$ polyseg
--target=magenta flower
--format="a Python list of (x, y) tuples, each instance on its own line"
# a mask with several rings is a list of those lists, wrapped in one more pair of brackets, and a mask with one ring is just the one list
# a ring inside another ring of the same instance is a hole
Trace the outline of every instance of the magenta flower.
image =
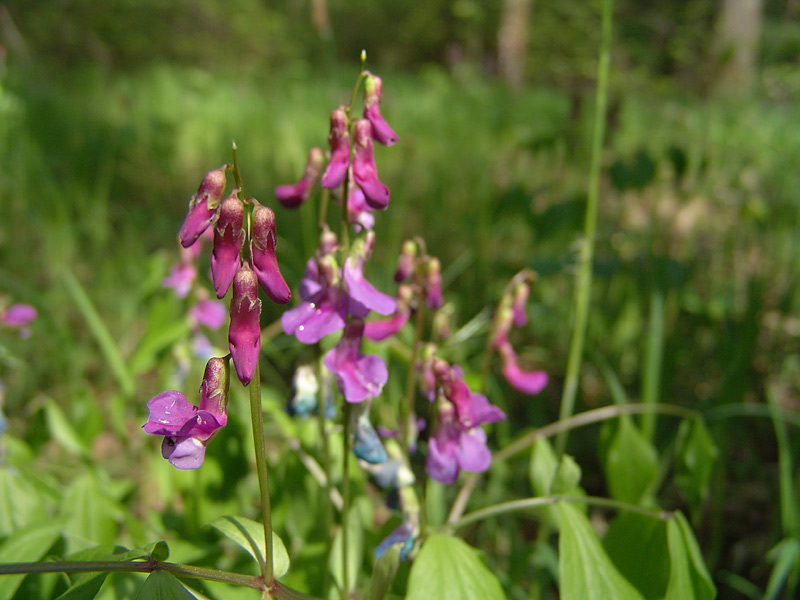
[(237, 196), (238, 188), (234, 188), (230, 196), (222, 202), (217, 223), (214, 229), (214, 239), (211, 260), (211, 272), (217, 298), (223, 298), (226, 294), (241, 263), (241, 250), (244, 239), (243, 221), (244, 217), (244, 206)]
[(407, 240), (402, 244), (401, 252), (398, 258), (398, 268), (394, 276), (394, 280), (399, 283), (410, 279), (413, 274), (416, 267), (417, 251), (417, 244), (412, 240)]
[(310, 258), (300, 287), (300, 297), (304, 300), (299, 305), (283, 313), (281, 317), (282, 328), (287, 335), (295, 335), (300, 342), (307, 344), (316, 343), (326, 335), (342, 329), (345, 325), (348, 299), (338, 285), (338, 269), (332, 256), (328, 256), (321, 259)]
[(299, 182), (293, 185), (282, 185), (275, 188), (275, 193), (278, 200), (284, 207), (292, 209), (299, 207), (302, 203), (306, 201), (317, 182), (319, 181), (325, 159), (323, 151), (318, 148), (312, 148), (309, 152), (306, 166), (303, 174)]
[(185, 298), (188, 294), (195, 279), (197, 274), (196, 268), (193, 264), (181, 262), (172, 267), (167, 277), (162, 280), (162, 286), (166, 288), (174, 288), (175, 294), (178, 298)]
[(213, 300), (206, 299), (200, 301), (189, 310), (189, 317), (196, 323), (215, 330), (221, 327), (224, 323), (227, 316), (227, 311), (224, 305), (220, 302)]
[(162, 456), (178, 469), (194, 469), (200, 467), (204, 460), (206, 444), (227, 421), (227, 408), (229, 384), (229, 370), (227, 360), (220, 358), (211, 358), (207, 363), (203, 381), (200, 387), (201, 398), (199, 406), (192, 405), (180, 391), (165, 391), (155, 397), (148, 402), (150, 414), (148, 421), (143, 427), (146, 433), (164, 436), (162, 444)]
[(258, 278), (245, 262), (235, 276), (233, 283), (233, 294), (230, 307), (229, 347), (237, 374), (240, 380), (245, 386), (249, 384), (255, 373), (261, 346), (261, 334), (260, 323), (261, 301), (258, 297)]
[(389, 190), (378, 178), (377, 168), (375, 164), (374, 154), (373, 125), (366, 118), (356, 121), (354, 131), (354, 142), (353, 176), (356, 183), (363, 191), (367, 204), (374, 209), (383, 210), (387, 208), (390, 196)]
[(439, 259), (435, 257), (431, 257), (427, 263), (425, 288), (426, 298), (426, 302), (429, 308), (436, 309), (442, 306), (443, 300), (441, 286), (441, 265)]
[[(363, 317), (371, 310), (383, 315), (389, 315), (395, 312), (397, 305), (395, 299), (388, 295), (378, 291), (364, 276), (363, 271), (366, 261), (370, 255), (375, 242), (375, 233), (370, 230), (364, 238), (355, 242), (351, 256), (345, 262), (344, 277), (350, 299), (350, 313), (358, 317)], [(362, 306), (366, 310), (360, 310), (354, 303)]]
[(530, 292), (530, 284), (526, 281), (522, 281), (514, 288), (512, 304), (513, 324), (516, 327), (522, 327), (526, 324), (528, 320), (525, 308)]
[(277, 238), (275, 213), (269, 208), (261, 205), (255, 199), (251, 199), (255, 207), (252, 217), (252, 235), (251, 254), (253, 262), (253, 268), (260, 284), (270, 299), (279, 304), (287, 304), (291, 298), (291, 292), (280, 271), (277, 260), (276, 252)]
[(356, 403), (379, 396), (388, 378), (388, 371), (386, 365), (382, 359), (375, 355), (364, 355), (359, 350), (363, 335), (364, 327), (363, 319), (352, 318), (347, 324), (341, 340), (325, 355), (324, 364), (330, 371), (336, 375), (339, 388), (348, 403)]
[(393, 315), (387, 319), (371, 321), (365, 324), (365, 337), (374, 341), (380, 341), (398, 332), (403, 327), (410, 317), (410, 304), (413, 297), (413, 292), (410, 286), (405, 285), (401, 285), (398, 290), (397, 306)]
[(541, 392), (548, 383), (548, 375), (544, 370), (524, 371), (518, 366), (516, 354), (511, 345), (507, 340), (502, 340), (498, 347), (501, 357), (503, 365), (502, 369), (503, 374), (510, 385), (519, 391), (526, 394), (535, 395)]
[(197, 192), (192, 198), (189, 205), (189, 211), (179, 233), (179, 241), (184, 248), (191, 246), (208, 228), (216, 220), (226, 183), (225, 171), (230, 166), (226, 164), (219, 168), (206, 173)]
[(365, 81), (364, 104), (364, 116), (369, 120), (372, 125), (375, 139), (380, 143), (387, 146), (392, 145), (397, 142), (397, 135), (387, 123), (380, 113), (379, 105), (382, 94), (382, 81), (380, 77), (370, 74), (369, 73)]
[(8, 327), (17, 328), (22, 328), (30, 324), (37, 316), (37, 311), (33, 306), (25, 304), (13, 304), (0, 311), (0, 323)]
[(373, 209), (368, 205), (361, 189), (356, 186), (350, 186), (348, 194), (347, 208), (348, 214), (348, 221), (358, 233), (362, 228), (366, 230), (370, 231), (374, 228), (375, 218), (372, 212)]
[(349, 164), (350, 146), (350, 139), (347, 118), (344, 107), (340, 107), (332, 112), (330, 119), (330, 127), (329, 142), (331, 149), (331, 159), (322, 177), (321, 184), (324, 188), (333, 189), (341, 185), (346, 177)]

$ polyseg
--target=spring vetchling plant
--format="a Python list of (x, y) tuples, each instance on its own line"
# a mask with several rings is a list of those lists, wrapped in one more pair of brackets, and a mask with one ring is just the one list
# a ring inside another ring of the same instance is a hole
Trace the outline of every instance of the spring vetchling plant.
[[(576, 297), (576, 318), (560, 421), (527, 434), (493, 454), (487, 426), (506, 420), (506, 413), (485, 393), (488, 374), (496, 363), (510, 387), (523, 396), (536, 396), (549, 382), (545, 371), (524, 369), (512, 342), (528, 321), (526, 309), (537, 276), (527, 268), (506, 284), (489, 325), (480, 373), (469, 373), (449, 356), (448, 340), (458, 336), (442, 288), (442, 267), (419, 236), (405, 241), (399, 249), (393, 295), (377, 289), (365, 274), (377, 239), (373, 225), (391, 211), (389, 188), (378, 176), (373, 145), (393, 146), (399, 138), (381, 114), (382, 79), (361, 67), (349, 102), (330, 114), (329, 149), (311, 148), (300, 182), (275, 188), (278, 203), (287, 210), (310, 210), (317, 198), (318, 243), (296, 288), (300, 299), (279, 318), (281, 331), (309, 349), (295, 371), (289, 409), (294, 418), (318, 420), (316, 477), (325, 506), (323, 527), (329, 533), (322, 579), (325, 597), (382, 599), (404, 591), (406, 598), (505, 598), (504, 585), (475, 548), (456, 535), (471, 525), (522, 511), (538, 520), (540, 542), (558, 534), (557, 577), (560, 596), (567, 599), (712, 598), (716, 593), (686, 517), (661, 508), (655, 496), (662, 474), (652, 442), (630, 414), (664, 412), (685, 418), (676, 438), (677, 470), (701, 502), (713, 449), (699, 415), (676, 406), (628, 404), (572, 415), (587, 315), (608, 70), (610, 3), (606, 1), (590, 191)], [(262, 323), (262, 295), (281, 306), (292, 302), (292, 291), (282, 275), (277, 258), (277, 216), (271, 208), (246, 195), (234, 143), (232, 162), (206, 172), (178, 235), (183, 256), (164, 283), (184, 299), (196, 284), (198, 248), (210, 240), (212, 285), (218, 300), (230, 296), (226, 317), (221, 304), (199, 291), (191, 308), (193, 343), (182, 360), (207, 360), (196, 400), (170, 389), (150, 398), (144, 432), (161, 439), (161, 456), (178, 470), (202, 470), (206, 452), (232, 413), (244, 412), (231, 388), (240, 384), (248, 389), (261, 522), (222, 514), (211, 525), (249, 553), (258, 565), (258, 575), (170, 562), (168, 543), (159, 540), (143, 548), (101, 547), (61, 560), (40, 560), (58, 541), (58, 524), (10, 536), (0, 547), (0, 598), (13, 598), (27, 573), (68, 573), (61, 598), (94, 598), (110, 572), (149, 572), (136, 598), (204, 598), (202, 589), (184, 581), (216, 581), (258, 590), (264, 598), (292, 599), (312, 597), (280, 581), (291, 571), (289, 552), (273, 529), (260, 359), (265, 331), (276, 327)], [(523, 451), (529, 451), (532, 496), (466, 511), (479, 477), (494, 464), (509, 460)], [(398, 526), (364, 554), (351, 484), (353, 464), (364, 470), (391, 507)], [(565, 451), (567, 432), (573, 428), (606, 420), (601, 460), (611, 498), (588, 496), (580, 486), (581, 469)], [(461, 484), (445, 519), (430, 518), (429, 490)], [(585, 515), (589, 506), (617, 512), (602, 543)], [(228, 351), (216, 356), (200, 328), (217, 329), (228, 321)], [(404, 369), (398, 399), (387, 401), (386, 386), (402, 369), (390, 369), (386, 356)], [(384, 348), (403, 348), (398, 359)]]

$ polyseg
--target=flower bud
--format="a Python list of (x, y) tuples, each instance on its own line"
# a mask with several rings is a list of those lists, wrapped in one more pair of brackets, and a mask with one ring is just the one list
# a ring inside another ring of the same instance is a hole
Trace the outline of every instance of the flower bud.
[(321, 184), (324, 188), (333, 189), (342, 184), (345, 178), (349, 164), (350, 140), (347, 116), (342, 106), (332, 112), (330, 119), (330, 133), (328, 138), (331, 149), (331, 159), (322, 177)]
[(373, 128), (371, 122), (365, 119), (361, 119), (356, 122), (354, 131), (355, 151), (353, 162), (353, 176), (356, 183), (361, 189), (369, 206), (376, 210), (383, 210), (387, 208), (390, 195), (389, 189), (378, 179), (377, 168), (375, 164), (374, 155)]
[(364, 116), (372, 123), (375, 139), (380, 143), (387, 146), (393, 145), (397, 140), (397, 135), (387, 123), (380, 113), (379, 105), (382, 94), (382, 81), (380, 77), (370, 74), (365, 79), (364, 104)]
[(226, 164), (218, 169), (208, 171), (204, 177), (197, 192), (192, 198), (189, 205), (189, 211), (179, 233), (179, 241), (183, 247), (188, 248), (200, 237), (216, 219), (226, 184), (225, 170), (230, 166)]
[(325, 160), (323, 151), (319, 148), (314, 147), (309, 152), (307, 162), (302, 178), (297, 184), (291, 185), (282, 185), (275, 188), (275, 193), (277, 198), (282, 205), (287, 208), (293, 209), (298, 207), (307, 200), (311, 192), (319, 181)]
[(528, 319), (525, 311), (525, 307), (530, 293), (530, 285), (528, 281), (520, 281), (515, 287), (513, 293), (513, 301), (512, 305), (513, 317), (513, 324), (517, 327), (521, 327), (525, 325)]
[(225, 358), (212, 357), (207, 363), (205, 368), (204, 377), (199, 390), (201, 397), (198, 409), (213, 413), (221, 426), (225, 426), (227, 419), (227, 406), (229, 397), (230, 377), (229, 359)]
[(412, 240), (406, 240), (402, 246), (400, 255), (398, 259), (398, 268), (394, 276), (394, 279), (397, 283), (408, 280), (412, 275), (416, 264), (417, 248), (417, 244)]
[(443, 303), (441, 287), (441, 265), (439, 259), (435, 257), (432, 257), (428, 260), (427, 267), (425, 288), (426, 294), (426, 301), (429, 308), (434, 309), (441, 307)]
[(218, 221), (214, 231), (214, 240), (211, 261), (212, 278), (217, 298), (223, 298), (227, 292), (241, 263), (241, 249), (244, 239), (243, 223), (244, 215), (244, 206), (237, 196), (238, 187), (221, 204)]
[(276, 232), (275, 215), (272, 210), (251, 199), (255, 206), (252, 218), (252, 242), (251, 251), (253, 266), (259, 282), (266, 293), (273, 301), (279, 304), (287, 304), (291, 298), (291, 292), (282, 275), (279, 268), (276, 255), (277, 236)]
[(244, 385), (248, 385), (255, 373), (261, 345), (260, 315), (261, 309), (261, 301), (258, 297), (258, 278), (246, 262), (240, 268), (233, 280), (233, 293), (230, 310), (231, 319), (229, 333), (229, 346), (237, 374), (240, 380)]

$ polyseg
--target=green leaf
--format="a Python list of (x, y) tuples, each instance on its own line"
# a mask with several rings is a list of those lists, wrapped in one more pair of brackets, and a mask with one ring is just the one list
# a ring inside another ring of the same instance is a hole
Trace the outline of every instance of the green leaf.
[(657, 519), (629, 511), (620, 511), (611, 523), (602, 541), (604, 547), (610, 558), (623, 576), (640, 591), (647, 600), (663, 599), (670, 575), (670, 557), (667, 542), (667, 522), (661, 519)]
[(676, 437), (676, 446), (675, 483), (691, 508), (693, 514), (699, 511), (707, 496), (714, 463), (718, 455), (718, 451), (703, 421), (699, 419), (682, 421)]
[[(362, 523), (361, 513), (357, 504), (353, 504), (348, 513), (348, 545), (347, 550), (348, 584), (352, 590), (355, 586), (358, 575), (361, 571), (361, 567), (363, 560), (363, 552), (364, 542), (363, 535), (364, 529)], [(342, 530), (340, 526), (335, 536), (328, 562), (329, 568), (340, 590), (343, 586), (342, 545)]]
[[(264, 540), (264, 529), (261, 524), (245, 517), (235, 516), (224, 516), (210, 524), (224, 535), (247, 551), (260, 564), (266, 560), (266, 550)], [(289, 557), (282, 540), (273, 531), (272, 535), (273, 551), (273, 569), (274, 577), (279, 578), (286, 574), (289, 568)]]
[(459, 538), (443, 534), (432, 534), (425, 541), (411, 568), (405, 600), (492, 600), (505, 599), (505, 595), (497, 578), (485, 565), (475, 550)]
[(401, 549), (401, 545), (395, 544), (388, 549), (376, 562), (371, 581), (370, 600), (383, 600), (390, 588), (395, 578), (400, 562), (399, 558)]
[[(571, 457), (566, 455), (562, 457), (561, 468), (556, 471), (557, 461), (555, 453), (549, 441), (545, 438), (537, 438), (532, 445), (532, 451), (529, 466), (529, 479), (535, 496), (541, 497), (550, 495), (555, 493), (567, 495), (584, 495), (583, 490), (577, 486), (581, 475), (580, 468)], [(554, 506), (546, 506), (542, 508), (548, 519), (557, 527), (559, 522), (558, 511)]]
[(82, 456), (87, 456), (88, 450), (78, 434), (61, 408), (53, 400), (48, 400), (45, 406), (45, 413), (48, 429), (50, 436), (54, 439), (67, 451)]
[(161, 540), (148, 545), (144, 549), (145, 553), (154, 559), (160, 561), (166, 561), (169, 556), (169, 548), (166, 541)]
[(67, 539), (71, 546), (77, 542), (83, 546), (82, 541), (89, 541), (102, 544), (113, 544), (118, 529), (117, 518), (121, 518), (122, 511), (117, 503), (107, 495), (95, 476), (90, 473), (85, 473), (76, 479), (69, 487), (64, 497), (62, 508), (65, 532), (70, 534)]
[(654, 482), (658, 474), (658, 457), (655, 448), (642, 434), (628, 415), (622, 415), (619, 420), (616, 430), (611, 437), (603, 457), (603, 465), (610, 494), (614, 499), (631, 504), (640, 504)]
[[(83, 572), (70, 576), (72, 584), (57, 600), (89, 600), (95, 598), (98, 592), (108, 576), (109, 572), (89, 573)], [(71, 561), (129, 561), (146, 557), (148, 555), (140, 550), (128, 550), (122, 547), (99, 546), (69, 555), (65, 559)]]
[(29, 481), (23, 477), (18, 470), (5, 466), (0, 466), (0, 538), (6, 537), (14, 531), (20, 529), (33, 522), (42, 515), (42, 503), (39, 495)]
[(76, 579), (75, 583), (68, 588), (64, 593), (58, 596), (57, 600), (91, 600), (95, 598), (109, 574), (107, 571), (98, 573), (84, 574), (84, 576)]
[(563, 455), (560, 467), (557, 471), (552, 484), (551, 494), (568, 494), (572, 492), (577, 488), (581, 478), (581, 468), (570, 455)]
[(671, 570), (665, 600), (714, 600), (717, 591), (707, 570), (701, 553), (690, 525), (681, 512), (676, 512), (674, 518), (669, 521), (667, 528), (668, 543), (671, 560)]
[[(52, 521), (42, 525), (32, 526), (12, 533), (0, 547), (0, 564), (19, 562), (33, 562), (41, 559), (61, 536), (61, 523)], [(9, 600), (16, 592), (26, 575), (21, 573), (14, 575), (3, 575), (0, 579), (0, 600)]]
[(557, 506), (560, 518), (559, 557), (560, 600), (643, 600), (642, 595), (619, 572), (609, 558), (591, 527), (588, 520), (577, 508), (566, 502), (560, 502)]
[[(783, 540), (773, 547), (767, 555), (767, 559), (774, 564), (766, 589), (763, 596), (764, 600), (775, 600), (780, 593), (781, 589), (788, 579), (792, 571), (798, 568), (800, 561), (800, 541), (792, 538), (783, 539)], [(787, 590), (787, 596), (792, 590)]]
[(181, 582), (170, 573), (165, 571), (158, 570), (151, 573), (140, 588), (135, 600), (179, 600), (196, 599), (184, 586)]

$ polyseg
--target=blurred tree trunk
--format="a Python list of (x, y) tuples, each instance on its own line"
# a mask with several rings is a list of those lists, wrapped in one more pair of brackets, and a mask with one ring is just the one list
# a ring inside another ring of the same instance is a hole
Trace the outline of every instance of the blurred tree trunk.
[(502, 16), (498, 36), (498, 55), (499, 69), (502, 76), (512, 87), (519, 88), (523, 84), (525, 61), (528, 43), (528, 29), (533, 0), (504, 0)]
[(762, 27), (763, 0), (722, 0), (718, 16), (715, 44), (716, 54), (720, 67), (716, 83), (717, 90), (726, 93), (744, 93), (753, 85), (756, 76), (759, 45)]

